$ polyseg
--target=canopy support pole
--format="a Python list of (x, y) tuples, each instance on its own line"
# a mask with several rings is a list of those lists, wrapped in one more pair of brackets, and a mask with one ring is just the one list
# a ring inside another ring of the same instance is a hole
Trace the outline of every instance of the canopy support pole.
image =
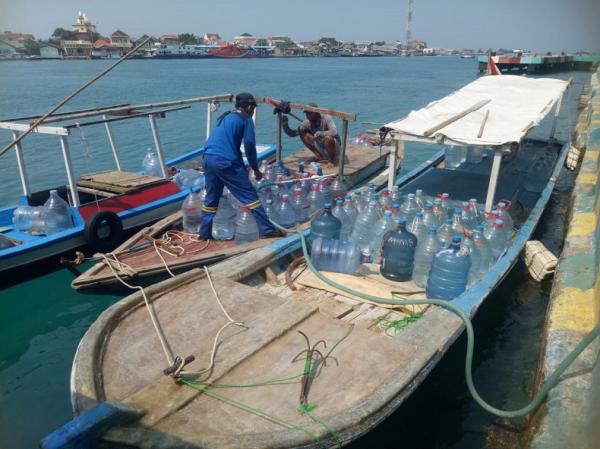
[[(106, 122), (104, 123), (108, 138), (113, 154), (115, 161), (117, 170), (121, 171), (122, 170), (119, 156), (114, 137), (110, 123)], [(105, 113), (103, 116), (103, 120), (108, 120), (108, 119)]]
[(486, 199), (485, 206), (485, 212), (487, 213), (491, 212), (493, 204), (496, 191), (498, 178), (500, 170), (501, 162), (503, 153), (501, 149), (496, 149), (494, 153), (492, 166)]
[(60, 139), (61, 147), (65, 166), (72, 199), (73, 203), (73, 206), (78, 207), (80, 206), (80, 201), (73, 174), (73, 170), (72, 165), (69, 148), (68, 142), (68, 138), (65, 136), (61, 136)]
[(563, 92), (558, 101), (556, 106), (552, 125), (549, 137), (551, 139), (553, 139), (556, 131), (557, 123), (560, 113), (562, 102), (564, 96), (564, 92)]
[[(20, 178), (24, 195), (29, 197), (30, 191), (29, 184), (25, 166), (21, 143), (17, 142), (15, 145), (17, 162), (19, 171)], [(17, 140), (19, 136), (19, 132), (13, 131), (12, 136), (13, 134), (13, 140)]]
[(165, 163), (162, 151), (162, 146), (160, 140), (156, 123), (156, 119), (154, 115), (150, 113), (149, 119), (156, 150), (160, 165), (162, 177), (166, 179), (167, 175), (165, 167)]
[(341, 152), (338, 165), (338, 175), (341, 181), (343, 179), (344, 167), (347, 142), (348, 126), (348, 120), (343, 118), (342, 125), (342, 135)]
[(393, 142), (393, 151), (391, 151), (389, 156), (388, 179), (388, 191), (391, 192), (393, 187), (395, 183), (396, 171), (397, 159), (399, 152), (402, 153), (404, 152), (404, 141), (401, 139), (398, 140), (394, 139)]
[(276, 162), (280, 162), (282, 155), (282, 115), (280, 111), (279, 113), (278, 111), (276, 121), (277, 119), (276, 142)]
[(212, 130), (213, 116), (213, 108), (216, 104), (215, 102), (209, 101), (207, 104), (207, 110), (206, 131), (206, 137), (207, 141), (210, 136)]

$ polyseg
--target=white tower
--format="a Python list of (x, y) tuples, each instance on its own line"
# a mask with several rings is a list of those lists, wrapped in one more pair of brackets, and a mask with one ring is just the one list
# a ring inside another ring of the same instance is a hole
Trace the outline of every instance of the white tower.
[(408, 49), (411, 40), (412, 40), (411, 28), (413, 11), (413, 0), (408, 0), (408, 14), (407, 19), (406, 40), (406, 46)]

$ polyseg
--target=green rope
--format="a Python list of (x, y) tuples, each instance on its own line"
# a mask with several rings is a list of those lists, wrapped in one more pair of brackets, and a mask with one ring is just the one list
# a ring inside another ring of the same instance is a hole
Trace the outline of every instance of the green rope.
[[(424, 312), (418, 312), (407, 316), (402, 319), (396, 320), (389, 320), (388, 318), (391, 312), (384, 316), (377, 319), (375, 323), (375, 327), (381, 329), (385, 329), (384, 333), (389, 337), (393, 337), (399, 332), (407, 327), (412, 323), (419, 320), (423, 315), (424, 317)], [(389, 334), (390, 330), (394, 330), (393, 335)]]
[(363, 293), (349, 288), (326, 277), (315, 268), (309, 256), (305, 237), (302, 231), (284, 228), (274, 221), (270, 220), (275, 227), (287, 233), (298, 233), (301, 241), (302, 249), (308, 267), (320, 280), (344, 292), (379, 304), (396, 305), (435, 305), (443, 308), (457, 315), (464, 323), (467, 333), (467, 351), (465, 361), (465, 375), (468, 388), (471, 395), (482, 408), (490, 413), (503, 418), (518, 418), (535, 411), (542, 403), (547, 393), (560, 381), (560, 377), (579, 355), (600, 333), (600, 323), (591, 331), (561, 363), (550, 376), (531, 402), (526, 406), (516, 410), (503, 410), (490, 405), (480, 396), (475, 387), (472, 375), (472, 367), (474, 348), (474, 331), (470, 319), (460, 307), (449, 301), (430, 299), (419, 300), (404, 298), (400, 300), (380, 297)]

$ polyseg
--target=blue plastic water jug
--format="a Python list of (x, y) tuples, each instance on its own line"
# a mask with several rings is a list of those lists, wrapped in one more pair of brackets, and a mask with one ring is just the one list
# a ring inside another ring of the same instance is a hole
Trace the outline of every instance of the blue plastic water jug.
[(384, 236), (382, 248), (382, 255), (381, 274), (386, 278), (398, 282), (411, 280), (414, 262), (414, 257), (417, 244), (417, 237), (406, 230), (406, 220), (400, 219), (398, 222), (398, 227), (394, 230), (389, 232)]
[(455, 236), (448, 248), (440, 250), (434, 257), (426, 288), (426, 294), (428, 298), (436, 299), (451, 300), (455, 298), (465, 291), (467, 284), (469, 271), (471, 267), (471, 262), (470, 255), (465, 251), (461, 251), (461, 237)]
[(332, 207), (330, 203), (326, 203), (323, 210), (311, 221), (311, 231), (307, 240), (310, 247), (315, 239), (319, 237), (325, 239), (335, 239), (339, 240), (342, 224), (332, 213)]

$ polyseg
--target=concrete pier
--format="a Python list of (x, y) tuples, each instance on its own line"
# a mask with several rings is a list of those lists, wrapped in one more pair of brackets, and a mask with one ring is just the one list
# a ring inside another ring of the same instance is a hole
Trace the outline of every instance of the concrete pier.
[[(543, 337), (544, 338), (538, 374), (538, 386), (542, 384), (577, 343), (595, 327), (600, 318), (600, 70), (592, 75), (589, 88), (580, 104), (587, 102), (581, 113), (573, 142), (586, 152), (573, 190), (571, 210), (565, 244), (554, 279)], [(562, 377), (562, 381), (549, 392), (546, 403), (533, 419), (531, 449), (556, 449), (561, 448), (600, 449), (600, 342), (598, 337), (578, 358)]]

